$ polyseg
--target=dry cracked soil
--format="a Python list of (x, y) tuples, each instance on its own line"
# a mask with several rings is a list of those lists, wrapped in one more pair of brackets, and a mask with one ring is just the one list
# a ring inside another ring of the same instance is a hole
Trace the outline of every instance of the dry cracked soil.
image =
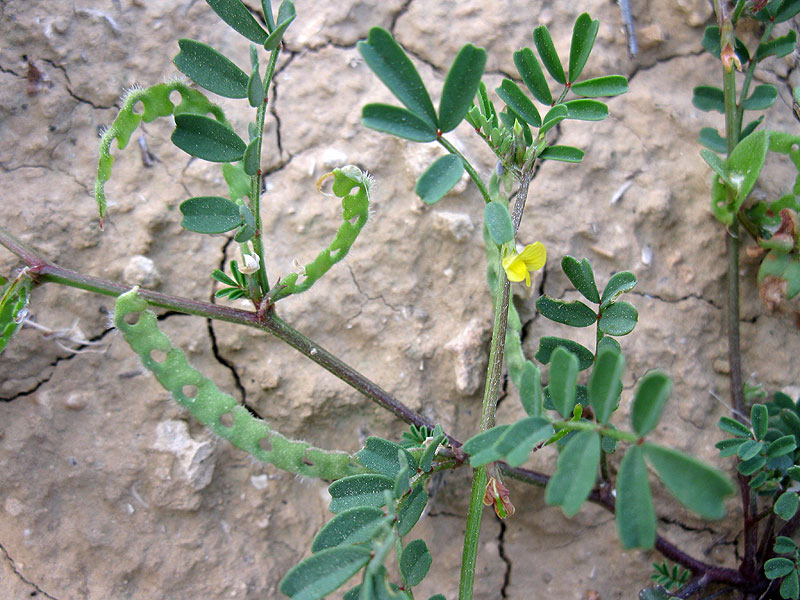
[[(693, 86), (718, 82), (718, 63), (702, 50), (701, 38), (713, 15), (706, 0), (631, 1), (641, 52), (630, 58), (618, 6), (612, 1), (345, 0), (340, 2), (296, 0), (297, 12), (277, 68), (266, 129), (264, 229), (270, 272), (283, 275), (314, 256), (336, 230), (334, 206), (315, 191), (314, 181), (332, 167), (356, 163), (375, 176), (372, 217), (349, 256), (309, 292), (280, 303), (279, 312), (288, 322), (461, 440), (476, 432), (493, 310), (485, 283), (481, 196), (466, 181), (434, 207), (423, 206), (413, 191), (416, 178), (442, 150), (381, 135), (360, 125), (361, 105), (392, 98), (364, 63), (354, 45), (375, 25), (385, 27), (408, 49), (429, 88), (438, 92), (454, 53), (468, 41), (485, 47), (489, 54), (485, 79), (490, 90), (515, 71), (512, 51), (530, 44), (533, 27), (546, 23), (562, 56), (567, 55), (574, 17), (587, 10), (601, 24), (586, 76), (621, 73), (630, 79), (630, 92), (609, 101), (610, 116), (602, 122), (570, 122), (556, 133), (560, 142), (585, 149), (583, 165), (544, 162), (534, 179), (519, 241), (543, 240), (551, 258), (531, 289), (515, 287), (527, 354), (534, 355), (540, 336), (569, 334), (562, 326), (537, 318), (533, 302), (540, 293), (570, 298), (575, 295), (557, 265), (564, 254), (589, 258), (602, 285), (613, 272), (631, 269), (640, 280), (630, 299), (639, 308), (639, 326), (621, 342), (627, 358), (620, 424), (624, 424), (635, 382), (650, 369), (660, 367), (674, 379), (674, 391), (656, 438), (729, 470), (713, 446), (723, 436), (715, 422), (727, 409), (724, 232), (709, 213), (710, 178), (696, 142), (701, 126), (721, 126), (721, 115), (700, 112), (690, 103)], [(34, 291), (30, 320), (0, 358), (0, 599), (278, 599), (282, 574), (309, 552), (310, 541), (327, 519), (325, 482), (301, 479), (256, 461), (208, 433), (172, 401), (108, 324), (113, 300), (51, 283)], [(199, 38), (247, 66), (248, 42), (227, 28), (200, 0), (1, 0), (0, 13), (0, 174), (4, 191), (0, 223), (65, 268), (199, 300), (210, 300), (216, 288), (208, 273), (234, 257), (230, 236), (201, 236), (181, 229), (178, 205), (189, 196), (225, 194), (219, 167), (184, 155), (168, 142), (172, 127), (163, 120), (143, 126), (115, 162), (106, 230), (100, 231), (91, 192), (96, 165), (98, 130), (113, 120), (124, 89), (173, 79), (178, 37)], [(203, 372), (286, 435), (354, 453), (371, 434), (397, 439), (405, 426), (294, 350), (253, 330), (167, 312), (159, 324)], [(517, 514), (503, 523), (486, 511), (480, 540), (477, 599), (632, 598), (647, 584), (656, 552), (622, 551), (611, 514), (588, 504), (572, 519), (545, 505), (542, 490), (509, 482)], [(769, 388), (793, 392), (800, 338), (793, 308), (769, 313), (760, 301), (755, 283), (756, 261), (742, 254), (742, 338), (745, 376)], [(434, 565), (417, 598), (440, 592), (455, 598), (470, 474), (462, 468), (437, 479), (429, 510), (416, 531), (435, 553)], [(739, 507), (731, 498), (728, 518), (708, 524), (680, 507), (655, 485), (660, 533), (702, 559), (734, 567), (741, 542)], [(780, 98), (767, 117), (767, 127), (798, 131), (789, 107), (791, 86), (800, 84), (794, 54), (772, 62), (756, 78), (778, 85)], [(464, 123), (449, 136), (486, 175), (495, 161)], [(523, 414), (516, 392), (504, 386), (498, 420), (509, 423)], [(241, 102), (221, 100), (237, 130), (245, 131), (250, 114)], [(555, 453), (540, 452), (526, 466), (552, 473)], [(775, 164), (771, 186), (778, 188), (795, 176), (785, 165)], [(9, 274), (20, 265), (15, 256), (0, 248), (0, 273)]]

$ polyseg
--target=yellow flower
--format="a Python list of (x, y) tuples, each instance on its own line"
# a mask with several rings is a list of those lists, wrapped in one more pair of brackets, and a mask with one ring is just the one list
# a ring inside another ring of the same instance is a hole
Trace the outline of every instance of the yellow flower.
[(531, 286), (531, 278), (530, 273), (541, 269), (544, 265), (546, 261), (546, 250), (544, 245), (540, 242), (536, 242), (527, 246), (519, 253), (514, 252), (510, 254), (503, 259), (502, 264), (510, 282), (519, 282), (525, 280), (527, 286)]

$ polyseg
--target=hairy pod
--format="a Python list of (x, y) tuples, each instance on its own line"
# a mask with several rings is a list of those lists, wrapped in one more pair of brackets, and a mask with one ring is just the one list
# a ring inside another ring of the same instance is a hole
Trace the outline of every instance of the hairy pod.
[[(304, 476), (332, 480), (362, 472), (347, 452), (327, 451), (312, 447), (307, 442), (291, 440), (271, 429), (265, 421), (254, 416), (231, 396), (220, 391), (211, 380), (189, 364), (183, 351), (173, 345), (167, 336), (158, 329), (156, 315), (146, 307), (148, 303), (137, 294), (137, 287), (117, 298), (113, 324), (123, 333), (125, 339), (147, 369), (153, 373), (160, 384), (199, 421), (208, 427), (215, 433), (261, 461), (269, 463), (281, 469)], [(165, 357), (160, 362), (157, 357)]]

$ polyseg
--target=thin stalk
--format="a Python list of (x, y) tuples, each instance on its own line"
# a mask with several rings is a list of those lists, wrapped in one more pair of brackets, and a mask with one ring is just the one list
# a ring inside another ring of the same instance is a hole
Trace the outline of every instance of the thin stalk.
[[(481, 431), (485, 431), (494, 427), (498, 391), (502, 370), (510, 294), (510, 282), (502, 272), (503, 287), (495, 302), (495, 317), (490, 349), (489, 368), (484, 394), (481, 417)], [(486, 467), (479, 467), (473, 470), (473, 479), (464, 541), (459, 589), (459, 600), (472, 600), (484, 495), (487, 483)]]
[[(747, 67), (739, 96), (739, 104), (736, 113), (736, 118), (735, 129), (737, 132), (737, 141), (740, 134), (743, 122), (743, 115), (744, 111), (743, 104), (749, 92), (749, 87), (754, 76), (755, 69), (758, 63), (755, 58), (751, 58)], [(759, 46), (769, 40), (774, 27), (774, 22), (767, 22), (765, 26), (764, 32), (759, 42)]]
[(440, 136), (437, 141), (449, 152), (459, 157), (460, 158), (465, 169), (479, 190), (486, 203), (491, 202), (491, 197), (482, 179), (475, 169), (463, 154), (447, 140), (444, 137)]
[[(256, 233), (253, 238), (254, 250), (259, 259), (259, 267), (258, 276), (261, 295), (266, 296), (270, 287), (266, 267), (262, 233), (262, 223), (260, 209), (260, 199), (262, 183), (262, 175), (260, 165), (257, 174), (251, 177), (250, 197), (251, 201), (251, 210), (254, 216)], [(257, 138), (257, 154), (261, 165), (261, 158), (263, 135), (270, 87), (281, 45), (271, 52), (270, 59), (263, 81), (264, 93), (264, 100), (257, 110), (256, 126)]]

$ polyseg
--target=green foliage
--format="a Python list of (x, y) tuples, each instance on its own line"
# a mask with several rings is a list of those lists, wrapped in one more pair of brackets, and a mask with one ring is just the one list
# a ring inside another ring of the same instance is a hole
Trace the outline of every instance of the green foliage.
[(293, 600), (319, 600), (342, 585), (370, 561), (371, 555), (370, 549), (362, 546), (344, 545), (326, 549), (312, 555), (291, 569), (281, 581), (280, 590)]
[(668, 590), (675, 588), (678, 590), (688, 582), (691, 574), (690, 571), (682, 569), (677, 565), (673, 565), (671, 569), (665, 561), (661, 563), (653, 563), (653, 567), (655, 572), (651, 575), (651, 579)]
[(243, 224), (244, 222), (239, 212), (239, 205), (225, 198), (212, 196), (190, 198), (179, 205), (183, 218), (181, 224), (184, 228), (198, 233), (215, 234), (227, 232)]
[(385, 475), (375, 474), (358, 474), (339, 479), (331, 484), (328, 490), (332, 498), (328, 509), (335, 514), (358, 506), (379, 507), (386, 505), (385, 491), (392, 491), (394, 487), (394, 478)]
[(656, 534), (656, 518), (643, 450), (641, 446), (633, 446), (626, 453), (620, 465), (617, 481), (616, 510), (616, 520), (619, 537), (623, 547), (627, 549), (634, 548), (652, 548), (655, 542)]
[(248, 75), (231, 61), (210, 46), (191, 39), (179, 39), (180, 52), (174, 59), (174, 63), (178, 69), (199, 85), (212, 92), (228, 98), (244, 98), (248, 96)]
[(436, 203), (442, 198), (457, 184), (464, 172), (463, 161), (456, 155), (449, 154), (441, 157), (431, 164), (419, 178), (415, 187), (415, 192), (425, 203), (431, 205)]
[(27, 308), (30, 298), (31, 282), (26, 270), (23, 270), (11, 281), (0, 275), (0, 354), (5, 349), (11, 338), (21, 326), (27, 312)]
[(600, 437), (598, 433), (593, 431), (580, 431), (571, 437), (560, 454), (555, 473), (547, 484), (545, 495), (545, 500), (548, 505), (560, 506), (566, 516), (570, 517), (575, 515), (588, 497), (595, 483), (600, 457)]
[(415, 586), (419, 584), (427, 574), (432, 562), (432, 558), (424, 540), (418, 539), (409, 543), (403, 550), (400, 559), (400, 565), (401, 575), (408, 585)]
[(494, 201), (486, 204), (484, 208), (484, 219), (486, 228), (493, 241), (499, 245), (512, 241), (514, 237), (514, 230), (511, 218), (507, 206), (500, 202)]

